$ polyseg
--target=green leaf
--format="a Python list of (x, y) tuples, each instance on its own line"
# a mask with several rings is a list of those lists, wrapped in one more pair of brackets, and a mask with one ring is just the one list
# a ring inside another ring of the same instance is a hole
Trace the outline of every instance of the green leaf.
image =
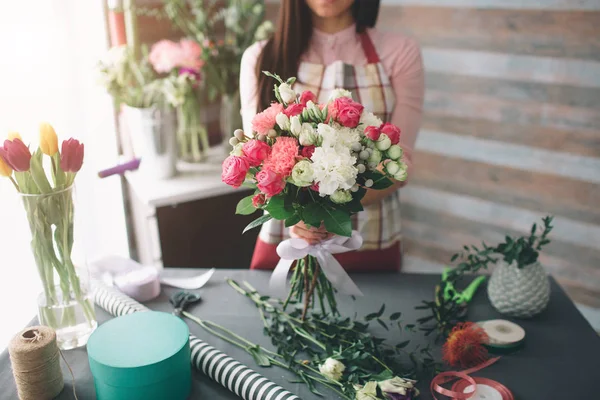
[(251, 347), (247, 347), (246, 349), (248, 352), (254, 359), (257, 364), (262, 367), (270, 367), (271, 363), (269, 359), (263, 352), (259, 345), (258, 347), (258, 345)]
[(316, 226), (316, 227), (320, 226), (323, 221), (327, 216), (322, 204), (318, 203), (311, 203), (302, 209), (302, 220), (306, 223), (312, 226)]
[(41, 193), (50, 193), (52, 190), (45, 173), (42, 162), (43, 154), (39, 148), (31, 157), (30, 166), (30, 172), (33, 179), (35, 183), (39, 189)]
[(289, 227), (295, 225), (301, 221), (300, 215), (296, 213), (297, 214), (294, 214), (290, 217), (285, 220), (285, 227)]
[(410, 340), (405, 340), (407, 341), (404, 341), (400, 343), (399, 343), (394, 347), (397, 349), (402, 349), (406, 347), (410, 342)]
[(243, 233), (247, 232), (247, 231), (259, 226), (272, 219), (272, 216), (268, 214), (265, 214), (253, 221), (244, 228)]
[(399, 319), (401, 317), (402, 313), (400, 312), (396, 312), (390, 315), (390, 320), (394, 321)]
[(352, 225), (350, 216), (347, 212), (340, 210), (333, 210), (325, 209), (327, 216), (324, 220), (325, 227), (328, 232), (336, 234), (341, 236), (350, 237), (352, 234)]
[(377, 322), (386, 330), (390, 330), (389, 329), (387, 325), (384, 321), (379, 318), (377, 318)]
[(378, 317), (377, 313), (372, 313), (367, 315), (366, 314), (365, 319), (366, 321), (370, 321)]
[(371, 187), (371, 189), (380, 190), (386, 189), (394, 184), (394, 182), (383, 174), (379, 172), (375, 171), (367, 171), (361, 175), (366, 179), (372, 179), (374, 183)]
[(290, 207), (285, 205), (285, 195), (277, 195), (279, 196), (272, 197), (269, 201), (265, 208), (273, 218), (280, 220), (284, 220), (292, 216), (295, 212)]
[(245, 197), (239, 201), (236, 207), (236, 214), (243, 215), (249, 215), (255, 212), (257, 210), (256, 209), (253, 205), (252, 200), (254, 196), (255, 195), (252, 195)]
[(385, 310), (385, 302), (381, 307), (379, 311), (377, 312), (377, 316), (380, 317), (382, 316)]

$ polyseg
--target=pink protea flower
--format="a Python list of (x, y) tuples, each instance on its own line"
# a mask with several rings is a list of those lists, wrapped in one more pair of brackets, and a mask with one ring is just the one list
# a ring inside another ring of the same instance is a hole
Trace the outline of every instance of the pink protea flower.
[(181, 47), (178, 43), (165, 39), (154, 44), (149, 55), (149, 60), (156, 72), (161, 73), (167, 73), (169, 72), (178, 66), (183, 57)]
[(296, 163), (296, 161), (299, 149), (298, 143), (296, 139), (291, 137), (278, 137), (272, 148), (271, 154), (263, 164), (263, 168), (272, 170), (276, 173), (281, 174), (284, 178), (290, 176), (293, 168)]
[(279, 103), (272, 103), (270, 107), (266, 109), (262, 112), (255, 115), (252, 121), (252, 130), (260, 134), (266, 135), (270, 129), (274, 129), (276, 122), (276, 115), (284, 111), (283, 105)]

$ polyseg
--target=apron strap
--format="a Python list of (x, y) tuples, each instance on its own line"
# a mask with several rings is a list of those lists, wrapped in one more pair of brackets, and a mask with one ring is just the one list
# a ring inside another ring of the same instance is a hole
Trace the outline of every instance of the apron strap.
[(360, 34), (362, 47), (365, 54), (367, 58), (367, 62), (370, 64), (377, 63), (381, 62), (374, 45), (368, 33), (364, 32)]

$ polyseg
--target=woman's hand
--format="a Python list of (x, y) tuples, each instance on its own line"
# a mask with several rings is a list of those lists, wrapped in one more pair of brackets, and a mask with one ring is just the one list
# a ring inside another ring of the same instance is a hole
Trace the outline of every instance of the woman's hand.
[(303, 239), (312, 245), (316, 244), (330, 238), (334, 235), (328, 232), (327, 232), (323, 224), (318, 228), (313, 227), (309, 227), (302, 222), (299, 223), (291, 227), (290, 228), (290, 236), (294, 238), (298, 238)]

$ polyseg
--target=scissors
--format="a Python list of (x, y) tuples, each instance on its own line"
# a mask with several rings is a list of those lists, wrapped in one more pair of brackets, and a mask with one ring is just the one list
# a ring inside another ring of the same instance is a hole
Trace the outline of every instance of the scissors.
[(464, 290), (460, 292), (454, 287), (454, 283), (448, 280), (448, 275), (452, 268), (446, 268), (443, 272), (442, 277), (442, 281), (445, 282), (444, 297), (445, 301), (454, 301), (459, 304), (466, 303), (471, 301), (479, 286), (486, 280), (486, 276), (479, 276)]
[(188, 305), (196, 303), (202, 300), (199, 294), (188, 292), (182, 292), (175, 293), (168, 301), (174, 306), (173, 314), (177, 316), (181, 316), (182, 312), (185, 310)]

